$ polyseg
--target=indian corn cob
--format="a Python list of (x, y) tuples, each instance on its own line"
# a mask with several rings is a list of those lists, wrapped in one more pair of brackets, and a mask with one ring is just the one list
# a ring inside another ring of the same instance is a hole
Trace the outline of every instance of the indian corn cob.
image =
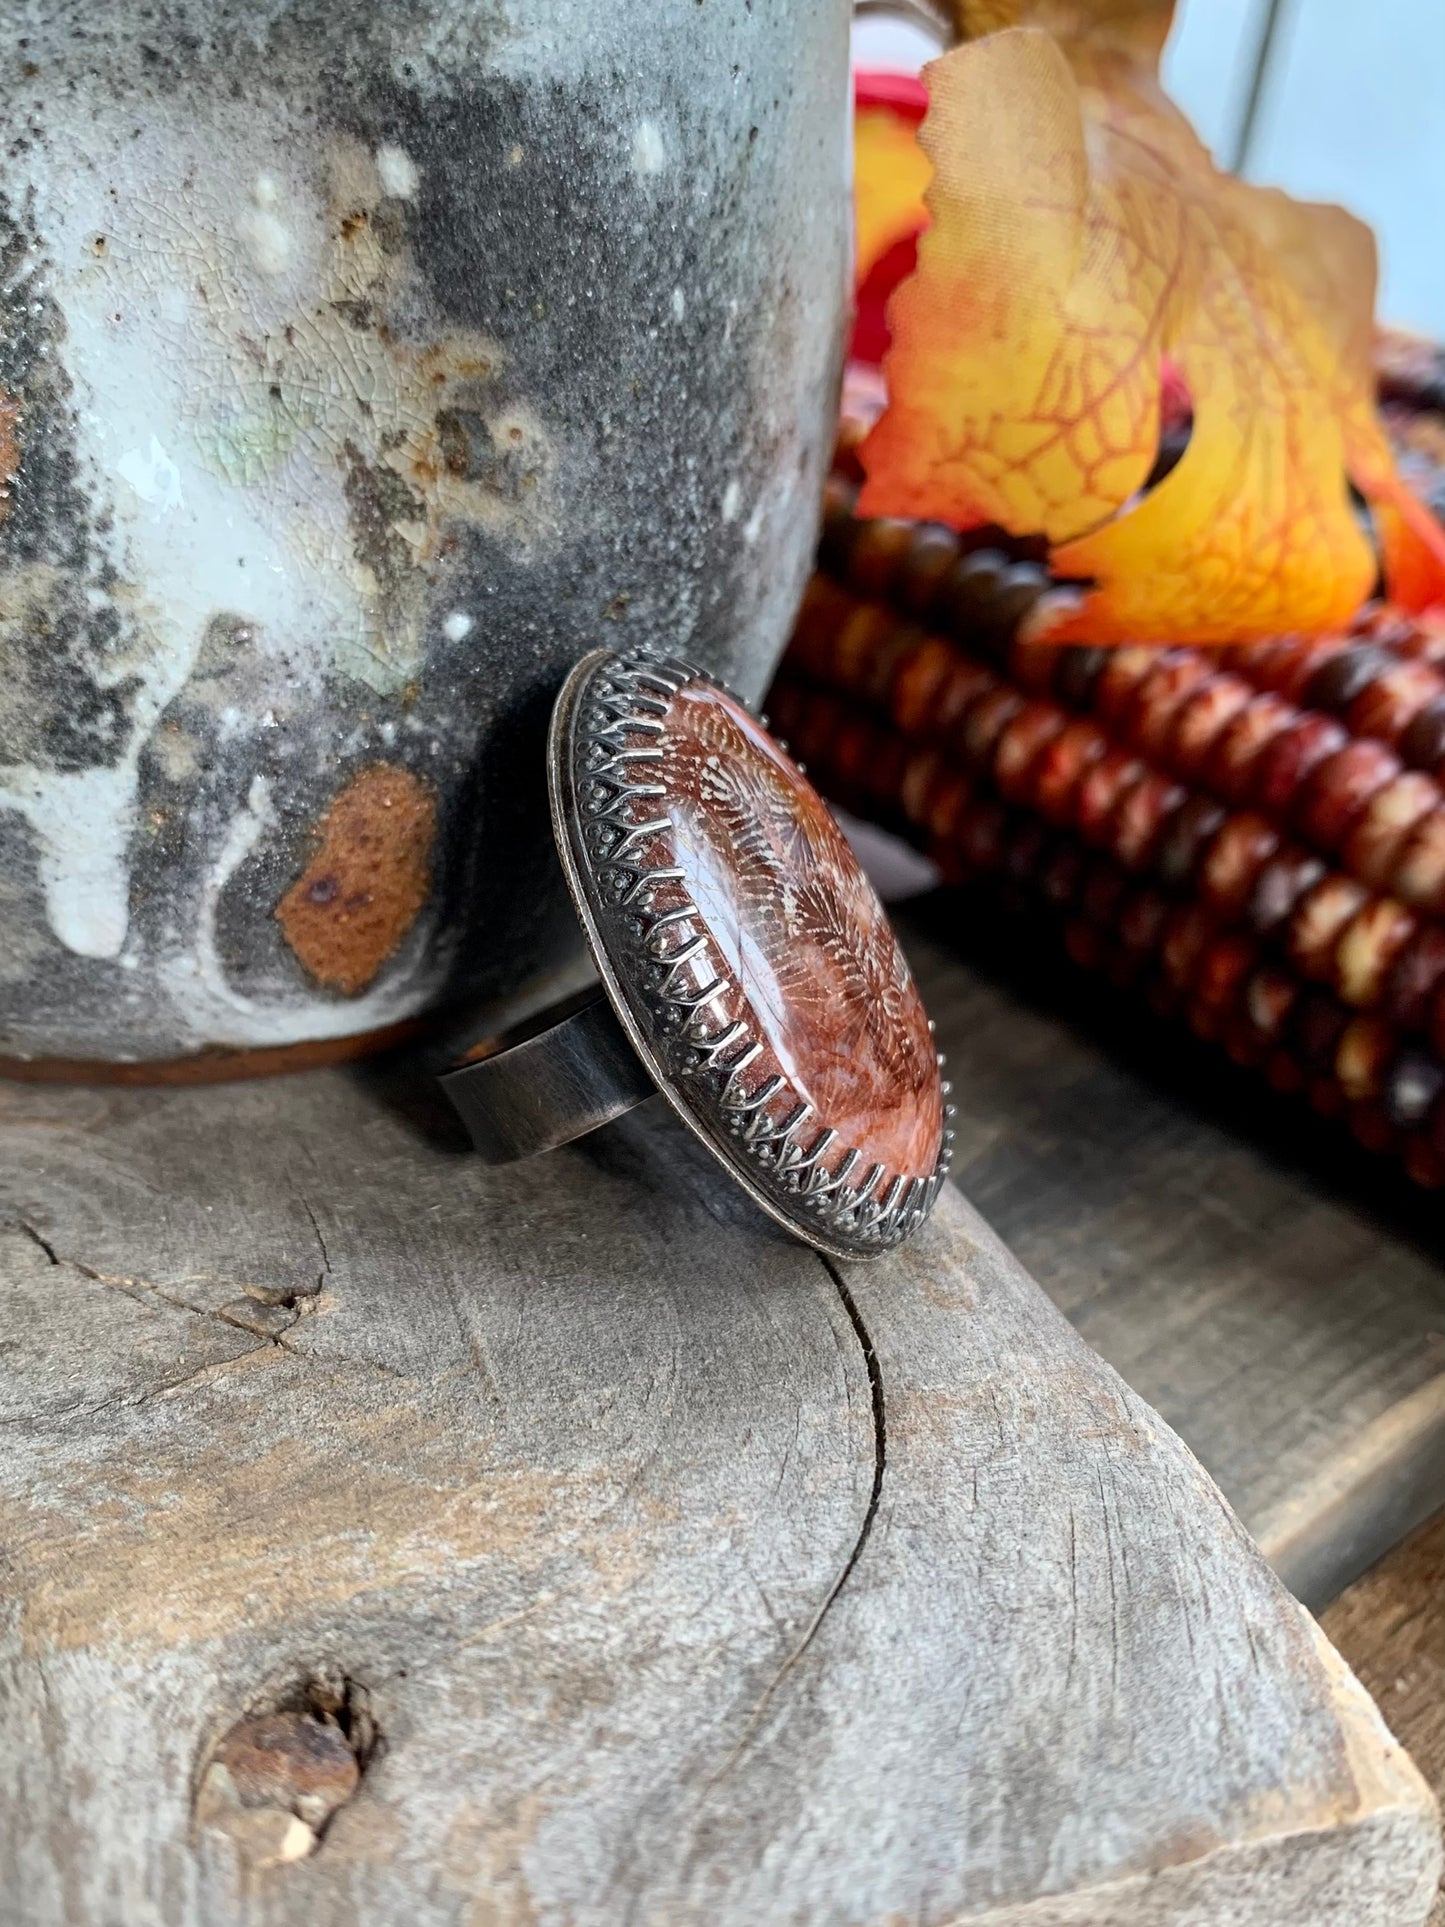
[(1422, 717), (1445, 695), (1445, 635), (1375, 612), (1344, 637), (1227, 651), (1057, 648), (1025, 641), (1027, 617), (1053, 588), (1040, 564), (1021, 547), (905, 522), (859, 522), (845, 468), (831, 486), (819, 566), (770, 708), (826, 789), (911, 831), (953, 880), (998, 875), (1055, 909), (1074, 958), (1133, 984), (1283, 1088), (1303, 1090), (1319, 1110), (1343, 1116), (1363, 1143), (1397, 1151), (1421, 1183), (1445, 1182), (1445, 804)]

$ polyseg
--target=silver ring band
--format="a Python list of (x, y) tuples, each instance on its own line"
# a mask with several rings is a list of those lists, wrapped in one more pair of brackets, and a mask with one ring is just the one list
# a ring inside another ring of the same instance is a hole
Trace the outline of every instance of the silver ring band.
[(467, 1128), (477, 1152), (488, 1165), (522, 1160), (575, 1140), (637, 1106), (656, 1092), (656, 1085), (636, 1055), (601, 987), (596, 985), (483, 1046), (474, 1059), (443, 1075), (439, 1080)]

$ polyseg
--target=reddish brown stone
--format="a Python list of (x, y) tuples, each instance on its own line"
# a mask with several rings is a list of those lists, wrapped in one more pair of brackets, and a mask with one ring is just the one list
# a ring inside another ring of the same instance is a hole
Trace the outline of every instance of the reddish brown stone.
[(829, 811), (791, 763), (741, 706), (712, 688), (688, 684), (669, 706), (665, 757), (658, 769), (673, 830), (667, 846), (707, 937), (740, 993), (732, 1016), (749, 1024), (797, 1098), (811, 1105), (818, 1124), (892, 1173), (925, 1178), (935, 1168), (942, 1136), (942, 1095), (933, 1040), (920, 998), (884, 912)]

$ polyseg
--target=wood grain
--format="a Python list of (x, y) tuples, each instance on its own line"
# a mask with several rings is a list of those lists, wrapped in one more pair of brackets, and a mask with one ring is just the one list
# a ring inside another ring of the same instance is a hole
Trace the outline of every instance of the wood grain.
[[(1359, 1678), (1386, 1711), (1394, 1729), (1409, 1750), (1438, 1799), (1445, 1795), (1445, 1512), (1418, 1529), (1342, 1594), (1323, 1615), (1321, 1625)], [(1430, 1917), (1430, 1927), (1445, 1927), (1445, 1897), (1441, 1895)]]
[(913, 1246), (873, 1266), (835, 1267), (773, 1235), (668, 1117), (640, 1114), (577, 1149), (500, 1172), (479, 1167), (425, 1091), (335, 1070), (270, 1084), (146, 1091), (0, 1086), (1, 1541), (7, 1558), (0, 1655), (0, 1888), (14, 1927), (340, 1927), (361, 1918), (483, 1927), (528, 1923), (989, 1922), (989, 1927), (1421, 1921), (1435, 1880), (1439, 1837), (1429, 1796), (1356, 1684), (1261, 1560), (1201, 1469), (1146, 1404), (1093, 1355), (957, 1193)]
[(1022, 921), (992, 923), (968, 896), (942, 894), (903, 912), (905, 942), (950, 1065), (960, 1184), (1082, 1334), (1177, 1429), (1203, 1461), (1292, 1590), (1317, 1609), (1445, 1500), (1445, 1255), (1439, 1194), (1423, 1194), (1302, 1109), (1268, 1092), (1130, 998), (1074, 971), (1050, 936)]

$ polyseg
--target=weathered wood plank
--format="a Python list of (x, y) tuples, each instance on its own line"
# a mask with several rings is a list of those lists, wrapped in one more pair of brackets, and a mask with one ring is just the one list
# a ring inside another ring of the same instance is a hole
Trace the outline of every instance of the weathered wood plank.
[(1185, 1437), (1293, 1591), (1317, 1609), (1445, 1498), (1445, 1207), (1345, 1139), (1178, 1031), (1066, 963), (1052, 938), (1031, 954), (1026, 938), (980, 927), (965, 899), (942, 895), (904, 910), (900, 921), (956, 1086), (959, 1183), (1083, 1335)]
[[(880, 1265), (836, 1268), (772, 1235), (666, 1116), (641, 1116), (535, 1166), (485, 1172), (424, 1095), (333, 1072), (274, 1084), (160, 1092), (0, 1088), (1, 1537), (7, 1560), (0, 1675), (0, 1889), (16, 1927), (284, 1927), (349, 1923), (876, 1922), (1098, 1923), (1419, 1922), (1433, 1884), (1439, 1842), (1428, 1795), (1357, 1686), (1266, 1568), (1196, 1464), (1140, 1398), (1097, 1360), (956, 1193), (916, 1244)], [(308, 1858), (303, 1805), (238, 1810), (257, 1730), (208, 1770), (212, 1749), (243, 1715), (274, 1706), (314, 1732), (334, 1707), (379, 1731), (359, 1785)]]
[[(1445, 1606), (1445, 1512), (1417, 1530), (1337, 1599), (1321, 1618), (1323, 1628), (1367, 1688), (1374, 1693), (1438, 1798), (1445, 1793)], [(1431, 1918), (1445, 1923), (1444, 1895)]]

